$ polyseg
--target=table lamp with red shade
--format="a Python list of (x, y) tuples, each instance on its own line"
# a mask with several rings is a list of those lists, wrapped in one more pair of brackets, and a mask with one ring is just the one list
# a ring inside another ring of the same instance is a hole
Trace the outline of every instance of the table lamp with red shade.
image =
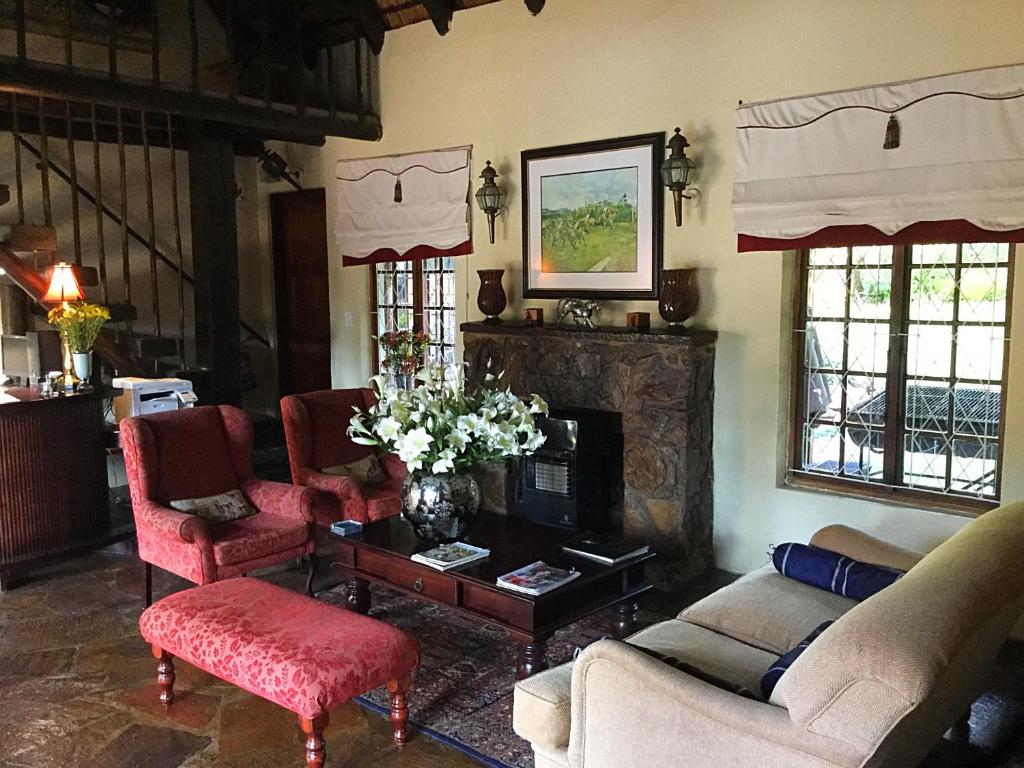
[(48, 288), (41, 301), (45, 303), (62, 303), (66, 306), (69, 302), (85, 300), (85, 296), (79, 284), (72, 266), (64, 262), (59, 262), (52, 267)]

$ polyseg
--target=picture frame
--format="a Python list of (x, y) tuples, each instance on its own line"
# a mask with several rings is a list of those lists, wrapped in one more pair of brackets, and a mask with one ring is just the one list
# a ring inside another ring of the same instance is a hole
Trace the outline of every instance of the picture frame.
[(521, 158), (523, 249), (523, 294), (525, 298), (576, 298), (622, 300), (657, 300), (660, 292), (660, 277), (663, 261), (663, 228), (664, 198), (659, 169), (664, 158), (665, 132), (661, 132), (522, 151)]

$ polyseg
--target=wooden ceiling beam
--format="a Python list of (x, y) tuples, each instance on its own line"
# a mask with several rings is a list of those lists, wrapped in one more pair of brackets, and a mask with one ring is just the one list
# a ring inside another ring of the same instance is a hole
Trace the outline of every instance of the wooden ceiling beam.
[(423, 5), (427, 12), (438, 33), (442, 36), (446, 35), (449, 31), (453, 15), (457, 7), (457, 0), (421, 0), (421, 4)]
[(387, 28), (385, 18), (375, 0), (356, 0), (349, 5), (348, 12), (359, 27), (374, 54), (379, 55), (382, 49)]

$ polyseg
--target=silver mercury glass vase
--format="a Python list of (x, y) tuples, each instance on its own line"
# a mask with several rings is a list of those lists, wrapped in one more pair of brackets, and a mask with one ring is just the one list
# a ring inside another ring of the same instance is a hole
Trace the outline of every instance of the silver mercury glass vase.
[(450, 543), (462, 538), (475, 518), (480, 504), (480, 491), (477, 483), (468, 472), (433, 474), (421, 472), (413, 472), (406, 476), (402, 493), (402, 513), (420, 539), (430, 543)]

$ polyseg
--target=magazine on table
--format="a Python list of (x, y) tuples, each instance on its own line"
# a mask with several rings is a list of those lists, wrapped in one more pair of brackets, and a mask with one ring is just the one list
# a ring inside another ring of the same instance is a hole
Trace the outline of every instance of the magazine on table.
[(497, 578), (498, 586), (533, 596), (538, 596), (562, 586), (577, 578), (581, 574), (574, 570), (565, 570), (548, 565), (542, 561), (538, 561)]
[(565, 543), (561, 548), (567, 553), (592, 560), (607, 565), (613, 565), (647, 553), (649, 546), (631, 543), (602, 534), (587, 532)]
[(490, 554), (490, 550), (459, 542), (445, 544), (425, 552), (413, 554), (410, 559), (439, 570), (445, 571), (456, 568), (487, 558)]

